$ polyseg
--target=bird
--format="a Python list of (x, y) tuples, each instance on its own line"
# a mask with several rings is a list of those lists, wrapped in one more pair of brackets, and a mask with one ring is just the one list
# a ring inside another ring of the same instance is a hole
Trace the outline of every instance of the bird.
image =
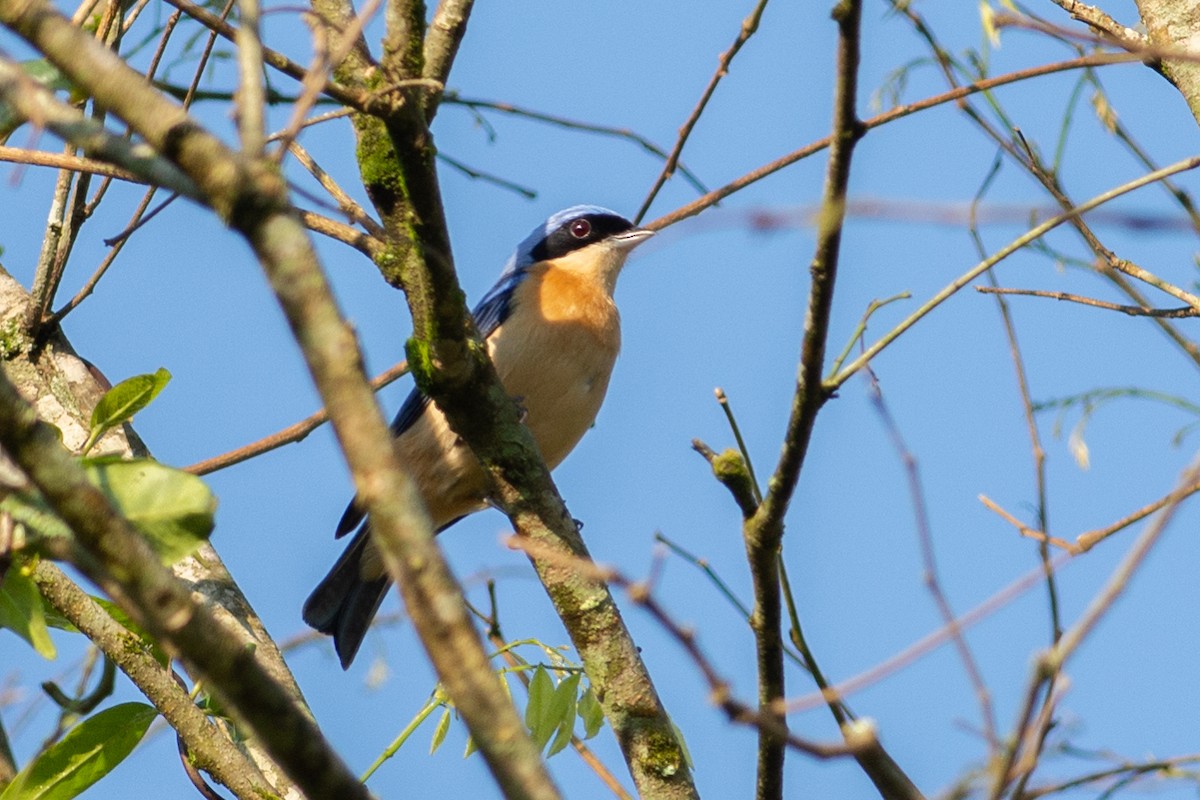
[[(515, 399), (544, 461), (550, 470), (559, 465), (593, 424), (605, 396), (621, 343), (620, 318), (613, 296), (619, 274), (632, 250), (654, 234), (614, 212), (598, 206), (579, 205), (554, 213), (520, 242), (494, 285), (471, 312), (505, 390)], [(469, 447), (453, 433), (440, 409), (415, 387), (401, 406), (390, 428), (397, 453), (422, 496), (437, 533), (488, 505), (486, 477)], [(335, 539), (355, 532), (339, 559), (307, 598), (301, 615), (309, 626), (332, 637), (342, 668), (348, 670), (390, 585), (381, 557), (370, 538), (370, 519), (353, 499), (336, 526)]]

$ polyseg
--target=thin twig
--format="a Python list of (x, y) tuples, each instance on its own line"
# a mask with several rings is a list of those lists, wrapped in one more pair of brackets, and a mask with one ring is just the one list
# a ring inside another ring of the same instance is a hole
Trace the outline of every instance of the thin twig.
[(713, 392), (725, 415), (742, 457), (745, 463), (751, 486), (757, 503), (761, 504), (763, 498), (753, 466), (751, 455), (744, 439), (728, 398), (723, 388), (717, 387)]
[(1165, 309), (1160, 309), (1118, 304), (1064, 292), (981, 286), (976, 286), (976, 290), (985, 294), (1031, 296), (1066, 301), (1108, 310), (1117, 311), (1132, 316), (1160, 317), (1173, 319), (1200, 316), (1200, 309), (1190, 306)]
[[(123, 248), (129, 236), (119, 236), (92, 275), (68, 302), (44, 321), (48, 324), (57, 324), (93, 292), (96, 286), (112, 264)], [(140, 222), (156, 192), (156, 187), (151, 187), (145, 194), (131, 217), (130, 223), (126, 226), (126, 230), (131, 230)]]
[[(108, 161), (142, 176), (147, 183), (166, 187), (197, 200), (201, 197), (194, 183), (168, 161), (129, 141), (106, 130), (103, 125), (86, 117), (78, 110), (57, 99), (49, 90), (26, 75), (19, 65), (6, 58), (0, 58), (0, 93), (14, 110), (37, 125), (44, 127), (88, 153), (92, 157)], [(50, 297), (40, 304), (43, 313), (49, 306)]]
[[(828, 703), (831, 698), (840, 699), (874, 685), (953, 639), (954, 633), (965, 631), (1018, 598), (1043, 580), (1044, 574), (1040, 566), (1006, 586), (981, 603), (957, 617), (953, 625), (943, 625), (889, 658), (820, 692), (789, 699), (786, 704), (789, 713), (801, 712)], [(1053, 563), (1056, 571), (1073, 557), (1070, 553), (1060, 555)]]
[[(197, 475), (205, 475), (247, 460), (284, 445), (301, 441), (311, 432), (329, 419), (327, 410), (323, 408), (308, 417), (273, 434), (234, 450), (185, 467), (184, 471)], [(373, 379), (370, 384), (373, 390), (378, 391), (409, 372), (407, 361), (401, 361)]]
[(1031, 741), (1022, 758), (1015, 763), (1010, 774), (997, 777), (997, 783), (1007, 780), (1017, 781), (1016, 792), (1018, 797), (1037, 763), (1037, 754), (1052, 723), (1048, 713), (1054, 699), (1053, 682), (1061, 673), (1066, 663), (1086, 639), (1124, 591), (1169, 524), (1183, 499), (1194, 493), (1194, 484), (1200, 481), (1200, 462), (1188, 469), (1165, 505), (1137, 539), (1102, 589), (1094, 598), (1078, 621), (1040, 658), (1030, 685), (1032, 691), (1039, 685), (1047, 685), (1047, 700), (1044, 706), (1045, 713), (1035, 726), (1021, 732), (1025, 739)]
[(292, 140), (289, 144), (289, 150), (297, 160), (318, 182), (334, 200), (339, 208), (348, 218), (361, 225), (374, 237), (381, 238), (387, 235), (382, 225), (372, 217), (322, 168), (315, 161), (304, 147)]
[(980, 494), (978, 498), (983, 505), (1004, 519), (1016, 528), (1021, 535), (1035, 540), (1047, 542), (1073, 555), (1080, 553), (1076, 546), (1061, 538), (1049, 536), (1041, 531), (1027, 526), (984, 494)]
[(698, 557), (660, 532), (655, 532), (655, 541), (660, 543), (702, 571), (725, 598), (739, 613), (746, 621), (750, 620), (752, 611), (736, 596), (728, 585), (715, 570), (707, 559)]
[(315, 21), (312, 26), (314, 40), (314, 57), (301, 83), (301, 92), (293, 105), (290, 119), (283, 131), (272, 138), (281, 143), (272, 156), (276, 163), (282, 162), (283, 158), (305, 124), (305, 119), (310, 109), (314, 106), (329, 80), (328, 74), (333, 65), (340, 63), (357, 44), (366, 25), (375, 14), (380, 6), (380, 0), (366, 0), (361, 9), (339, 33), (338, 37), (332, 43), (328, 39), (328, 29)]
[[(167, 0), (170, 4), (222, 37), (230, 41), (236, 41), (236, 29), (222, 18), (189, 0)], [(330, 80), (323, 88), (324, 93), (341, 103), (361, 111), (367, 110), (372, 102), (368, 92), (354, 89)], [(264, 46), (262, 50), (262, 58), (264, 63), (298, 81), (302, 82), (307, 74), (305, 69), (282, 54)]]
[(77, 172), (85, 172), (106, 177), (111, 177), (138, 183), (146, 183), (144, 178), (132, 172), (103, 161), (75, 156), (65, 153), (58, 153), (6, 146), (0, 146), (0, 161), (19, 164), (49, 167)]
[(517, 194), (526, 199), (535, 199), (538, 194), (536, 190), (499, 176), (470, 166), (444, 153), (439, 152), (437, 156), (439, 160), (470, 178), (484, 181)]
[[(46, 229), (36, 265), (31, 294), (33, 301), (29, 307), (29, 314), (25, 321), (26, 329), (31, 332), (37, 332), (45, 315), (52, 305), (62, 274), (55, 274), (55, 258), (63, 232), (68, 194), (75, 177), (74, 173), (64, 168), (59, 170), (51, 200)], [(68, 140), (63, 156), (74, 159), (75, 145)], [(0, 59), (0, 70), (11, 65)], [(10, 105), (15, 107), (14, 98), (8, 92)], [(0, 95), (5, 94), (0, 88)]]
[(907, 445), (899, 428), (887, 405), (877, 378), (868, 368), (867, 372), (870, 398), (881, 420), (906, 473), (923, 565), (923, 582), (932, 596), (944, 623), (951, 633), (954, 645), (979, 703), (984, 736), (991, 751), (995, 752), (999, 746), (996, 731), (995, 717), (990, 693), (976, 659), (962, 632), (957, 626), (956, 617), (940, 581), (928, 512), (918, 461)]
[(1170, 778), (1181, 766), (1200, 762), (1200, 753), (1161, 759), (1154, 759), (1142, 762), (1129, 763), (1075, 777), (1067, 780), (1027, 790), (1018, 800), (1034, 800), (1054, 794), (1062, 794), (1068, 790), (1107, 780), (1124, 776), (1134, 776), (1139, 777), (1152, 773), (1159, 772)]
[(641, 221), (666, 181), (673, 175), (684, 147), (691, 133), (707, 106), (719, 83), (727, 74), (733, 59), (741, 48), (757, 30), (768, 0), (758, 0), (755, 6), (742, 22), (737, 36), (729, 49), (720, 55), (717, 68), (688, 118), (680, 128), (678, 138), (663, 167), (634, 218), (635, 223)]
[(824, 384), (827, 390), (832, 391), (843, 383), (918, 321), (966, 285), (1008, 256), (1044, 235), (1056, 227), (1081, 215), (1094, 208), (1130, 192), (1157, 181), (1166, 176), (1194, 169), (1200, 165), (1200, 157), (1194, 156), (1138, 178), (1107, 191), (1031, 229), (946, 286), (901, 323), (874, 343), (861, 355)]
[[(453, 93), (447, 93), (442, 102), (446, 104), (460, 105), (473, 110), (486, 109), (530, 119), (573, 130), (578, 130), (627, 140), (636, 144), (646, 151), (662, 159), (667, 159), (667, 152), (643, 136), (630, 129), (585, 122), (547, 113), (508, 103), (474, 98), (465, 98)], [(709, 191), (696, 175), (683, 164), (678, 164), (678, 171), (696, 191), (703, 193)]]
[[(929, 108), (948, 103), (1001, 86), (1059, 72), (1104, 65), (1137, 62), (1138, 56), (1122, 53), (1101, 53), (1029, 68), (974, 82), (913, 103), (896, 107), (860, 123), (864, 132)], [(645, 227), (658, 230), (697, 214), (736, 192), (830, 146), (831, 138), (827, 137), (811, 143), (762, 166), (649, 223)]]
[[(1047, 190), (1065, 212), (1075, 205), (1061, 188), (1056, 177), (1041, 164), (1036, 152), (1027, 148), (1022, 153), (1015, 148), (1009, 138), (1001, 134), (967, 103), (960, 103), (960, 108), (993, 141), (1020, 166), (1036, 178)], [(910, 4), (899, 4), (892, 0), (892, 6), (910, 20), (919, 33), (927, 42), (947, 81), (954, 89), (958, 88), (954, 65), (947, 51), (937, 41), (931, 29)], [(1200, 346), (1186, 337), (1167, 319), (1152, 318), (1156, 324), (1192, 361), (1196, 366), (1200, 366)], [(1101, 244), (1085, 220), (1078, 217), (1072, 220), (1072, 224), (1093, 252), (1106, 264), (1111, 266), (1117, 257)], [(1111, 268), (1101, 272), (1139, 306), (1150, 307), (1133, 284), (1122, 274)], [(988, 98), (995, 106), (996, 100), (992, 95)]]
[(1015, 527), (1022, 536), (1048, 543), (1074, 555), (1085, 553), (1114, 534), (1164, 508), (1173, 502), (1181, 495), (1185, 497), (1200, 491), (1200, 481), (1181, 490), (1177, 489), (1106, 526), (1080, 533), (1073, 542), (1057, 537), (1049, 536), (1043, 531), (1025, 525), (1012, 515), (985, 495), (980, 495), (979, 500), (987, 507)]
[(872, 315), (881, 308), (891, 303), (904, 299), (910, 299), (912, 295), (908, 290), (882, 300), (876, 299), (871, 300), (855, 328), (852, 332), (844, 348), (834, 360), (828, 372), (828, 376), (836, 375), (853, 349), (855, 344), (865, 336), (867, 325)]
[[(843, 743), (822, 743), (799, 737), (778, 724), (777, 715), (764, 713), (733, 697), (730, 683), (723, 678), (699, 646), (695, 631), (679, 623), (664, 609), (644, 582), (633, 581), (614, 568), (600, 565), (547, 547), (526, 537), (510, 536), (503, 540), (508, 547), (525, 552), (531, 556), (614, 585), (625, 591), (632, 602), (641, 607), (683, 648), (708, 685), (710, 701), (723, 709), (731, 721), (761, 729), (766, 728), (785, 741), (788, 747), (821, 759), (853, 755), (868, 744), (861, 740)], [(873, 730), (859, 732), (874, 739)]]

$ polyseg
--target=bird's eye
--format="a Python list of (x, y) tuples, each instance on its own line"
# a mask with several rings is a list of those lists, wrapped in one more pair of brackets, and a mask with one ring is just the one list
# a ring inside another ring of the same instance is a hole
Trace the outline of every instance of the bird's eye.
[(592, 232), (592, 224), (586, 219), (580, 218), (572, 221), (569, 226), (569, 230), (572, 236), (578, 239), (584, 239)]

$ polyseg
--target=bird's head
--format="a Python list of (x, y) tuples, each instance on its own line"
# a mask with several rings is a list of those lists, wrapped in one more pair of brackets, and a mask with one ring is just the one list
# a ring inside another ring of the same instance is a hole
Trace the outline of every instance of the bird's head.
[(601, 207), (582, 205), (569, 208), (552, 215), (546, 222), (534, 229), (519, 246), (508, 267), (514, 271), (524, 270), (536, 262), (553, 261), (556, 267), (576, 270), (602, 282), (611, 294), (622, 266), (632, 249), (654, 235), (653, 231), (638, 227), (617, 213)]

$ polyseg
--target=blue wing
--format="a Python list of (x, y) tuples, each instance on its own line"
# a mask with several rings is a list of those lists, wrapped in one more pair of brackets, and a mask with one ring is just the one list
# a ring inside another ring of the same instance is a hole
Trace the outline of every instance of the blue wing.
[[(485, 340), (508, 318), (513, 306), (513, 292), (528, 271), (527, 267), (516, 267), (510, 262), (498, 282), (484, 297), (472, 312), (481, 338)], [(398, 437), (410, 428), (422, 415), (430, 404), (430, 399), (415, 386), (401, 406), (389, 429), (394, 437)], [(335, 538), (340, 538), (357, 528), (366, 515), (353, 500), (346, 509), (339, 522), (335, 532)]]

